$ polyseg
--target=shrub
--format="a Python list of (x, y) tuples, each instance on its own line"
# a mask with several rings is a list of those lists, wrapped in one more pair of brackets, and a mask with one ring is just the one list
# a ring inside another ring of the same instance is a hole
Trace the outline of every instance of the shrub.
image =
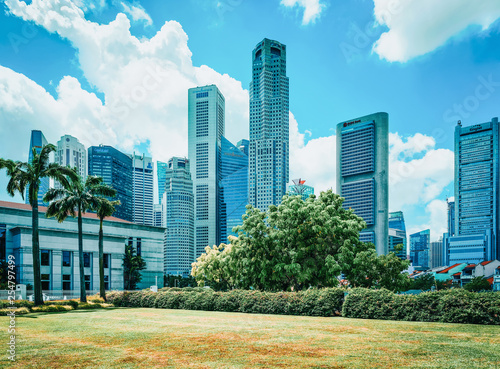
[(280, 292), (276, 293), (244, 290), (233, 290), (225, 292), (215, 292), (211, 289), (199, 288), (162, 288), (157, 294), (148, 291), (128, 292), (118, 292), (114, 291), (107, 294), (107, 300), (116, 306), (131, 307), (148, 307), (170, 309), (184, 309), (195, 310), (276, 314), (306, 315), (317, 316), (332, 316), (340, 314), (344, 295), (344, 290), (337, 288), (314, 289), (298, 292)]
[(372, 319), (382, 319), (435, 322), (483, 324), (500, 324), (500, 293), (475, 293), (466, 291), (462, 289), (455, 289), (421, 293), (417, 295), (399, 295), (386, 290), (372, 290), (361, 288), (357, 288), (350, 291), (344, 303), (341, 314), (346, 317)]
[(15, 309), (3, 308), (0, 309), (0, 316), (5, 316), (11, 314), (13, 310), (14, 311), (15, 315), (21, 315), (30, 313), (30, 310), (26, 307), (19, 307)]
[(79, 303), (78, 308), (79, 309), (98, 309), (102, 308), (101, 304), (97, 303)]

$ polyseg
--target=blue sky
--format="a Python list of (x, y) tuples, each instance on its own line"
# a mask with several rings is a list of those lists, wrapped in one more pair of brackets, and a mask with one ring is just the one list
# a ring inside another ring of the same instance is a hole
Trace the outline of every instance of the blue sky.
[[(389, 112), (390, 125), (390, 210), (403, 210), (410, 233), (429, 227), (435, 240), (445, 228), (445, 198), (453, 195), (453, 130), (458, 118), (466, 125), (487, 121), (500, 113), (500, 4), (493, 0), (472, 2), (464, 0), (261, 0), (108, 1), (35, 0), (27, 4), (16, 0), (5, 0), (0, 4), (0, 157), (27, 160), (30, 129), (41, 129), (52, 144), (64, 134), (72, 134), (87, 146), (103, 143), (113, 145), (125, 151), (148, 150), (155, 160), (165, 160), (174, 155), (187, 155), (187, 88), (215, 82), (226, 97), (226, 135), (233, 143), (248, 136), (248, 87), (251, 75), (251, 50), (265, 37), (287, 44), (287, 73), (290, 79), (290, 162), (291, 178), (302, 177), (318, 191), (335, 186), (335, 145), (334, 128), (337, 122), (379, 111)], [(0, 174), (0, 187), (6, 188), (5, 174)], [(12, 200), (2, 190), (0, 200)]]

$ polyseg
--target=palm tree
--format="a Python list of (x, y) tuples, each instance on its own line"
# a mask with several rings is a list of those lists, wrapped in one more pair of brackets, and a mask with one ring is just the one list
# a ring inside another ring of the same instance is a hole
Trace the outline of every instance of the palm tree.
[(7, 174), (10, 178), (7, 187), (7, 192), (12, 196), (19, 191), (24, 201), (24, 195), (27, 187), (28, 200), (32, 208), (32, 252), (33, 256), (34, 300), (35, 305), (39, 305), (43, 304), (41, 284), (40, 265), (39, 230), (38, 215), (38, 193), (41, 179), (49, 177), (58, 181), (63, 187), (67, 187), (69, 184), (66, 176), (70, 178), (74, 178), (75, 173), (69, 168), (61, 166), (56, 163), (49, 163), (49, 153), (56, 151), (56, 146), (49, 144), (42, 147), (39, 154), (33, 147), (31, 162), (23, 162), (0, 158), (0, 169), (6, 168)]
[(76, 177), (71, 180), (67, 188), (57, 189), (50, 189), (44, 197), (44, 201), (50, 203), (46, 215), (48, 217), (55, 217), (59, 222), (63, 222), (69, 215), (78, 218), (78, 247), (79, 259), (80, 281), (80, 298), (81, 302), (86, 302), (85, 282), (83, 258), (83, 236), (82, 215), (88, 210), (97, 209), (99, 204), (99, 199), (103, 196), (112, 196), (117, 192), (109, 186), (103, 183), (103, 178), (95, 176), (88, 176), (84, 184), (81, 178), (76, 172), (76, 167), (74, 170)]
[[(104, 218), (112, 215), (116, 211), (115, 206), (119, 205), (121, 204), (119, 200), (111, 201), (105, 198), (99, 198), (98, 206), (95, 210), (100, 221), (99, 236), (99, 265), (100, 287), (100, 296), (106, 301), (105, 289), (104, 280), (104, 268), (103, 245), (103, 222)], [(115, 193), (116, 196), (116, 190)]]

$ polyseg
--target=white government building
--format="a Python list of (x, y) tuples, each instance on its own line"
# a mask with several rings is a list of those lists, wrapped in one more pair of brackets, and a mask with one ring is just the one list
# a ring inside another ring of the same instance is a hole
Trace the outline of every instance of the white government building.
[[(146, 262), (146, 269), (141, 272), (142, 280), (137, 287), (141, 289), (156, 285), (163, 288), (163, 240), (165, 228), (135, 224), (118, 218), (110, 217), (103, 221), (105, 268), (105, 287), (109, 290), (124, 290), (123, 262), (125, 243), (132, 243), (138, 254), (142, 256)], [(39, 207), (39, 233), (41, 256), (41, 268), (42, 290), (69, 296), (76, 294), (80, 287), (78, 253), (78, 241), (77, 218), (68, 217), (62, 224), (53, 218), (45, 218), (46, 207)], [(33, 285), (32, 234), (32, 214), (30, 205), (0, 201), (0, 254), (6, 258), (10, 255), (14, 255), (16, 268), (16, 280), (18, 284)], [(85, 213), (83, 219), (83, 242), (86, 289), (94, 293), (99, 290), (99, 272), (98, 243), (99, 221), (94, 213)]]

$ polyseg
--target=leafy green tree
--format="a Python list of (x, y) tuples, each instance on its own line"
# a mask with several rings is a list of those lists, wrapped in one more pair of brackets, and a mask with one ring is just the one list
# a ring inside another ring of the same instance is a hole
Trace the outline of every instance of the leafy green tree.
[[(106, 198), (99, 198), (97, 207), (94, 209), (100, 221), (99, 230), (98, 253), (99, 251), (99, 265), (100, 287), (100, 297), (106, 301), (105, 287), (104, 276), (104, 265), (103, 242), (103, 222), (104, 218), (108, 217), (113, 215), (116, 210), (115, 207), (121, 204), (119, 200), (111, 201)], [(110, 197), (116, 196), (116, 191), (110, 187), (109, 193), (114, 193)]]
[(414, 289), (426, 291), (431, 289), (436, 284), (434, 275), (430, 274), (425, 274), (414, 279), (411, 287)]
[(49, 157), (50, 153), (56, 151), (56, 146), (49, 144), (42, 147), (39, 154), (33, 147), (31, 162), (23, 162), (0, 158), (0, 169), (6, 168), (9, 179), (7, 186), (7, 191), (11, 197), (18, 191), (24, 200), (26, 189), (29, 203), (32, 209), (32, 244), (34, 287), (34, 301), (35, 305), (39, 305), (43, 304), (40, 269), (39, 219), (38, 210), (38, 194), (41, 181), (42, 178), (52, 178), (58, 181), (65, 189), (69, 184), (67, 178), (75, 178), (75, 173), (69, 168), (63, 167), (56, 163), (49, 163)]
[(5, 260), (0, 260), (0, 290), (7, 290), (8, 288), (8, 262)]
[(165, 287), (177, 287), (181, 288), (190, 287), (196, 287), (197, 283), (195, 279), (191, 276), (185, 277), (179, 275), (175, 275), (167, 274), (169, 275), (164, 275), (164, 283)]
[(491, 290), (491, 286), (488, 281), (484, 276), (478, 276), (476, 277), (475, 277), (468, 283), (464, 286), (464, 289), (468, 291), (478, 292), (481, 291), (489, 291)]
[(125, 246), (125, 252), (123, 260), (124, 274), (124, 290), (134, 290), (137, 288), (137, 284), (141, 281), (142, 277), (140, 271), (146, 269), (146, 263), (141, 256), (137, 255), (133, 245), (127, 244)]
[(338, 285), (338, 278), (342, 271), (353, 286), (391, 285), (390, 289), (399, 289), (407, 277), (401, 274), (408, 264), (391, 255), (378, 257), (372, 244), (365, 244), (359, 241), (359, 232), (367, 226), (360, 217), (342, 207), (343, 198), (330, 191), (322, 192), (318, 198), (312, 195), (304, 201), (300, 196), (285, 196), (279, 206), (270, 206), (268, 212), (263, 212), (249, 205), (243, 219), (243, 225), (232, 230), (238, 232), (238, 237), (230, 238), (230, 244), (207, 248), (205, 253), (193, 264), (192, 274), (201, 285), (206, 281), (226, 284), (230, 287), (236, 287), (246, 289), (252, 288), (272, 291), (291, 290), (295, 291), (312, 287), (329, 287)]
[(44, 201), (50, 203), (46, 215), (48, 217), (55, 217), (59, 222), (63, 222), (68, 216), (77, 217), (78, 225), (78, 249), (80, 277), (80, 298), (81, 302), (86, 302), (85, 279), (83, 257), (83, 227), (82, 214), (89, 210), (98, 209), (100, 200), (106, 196), (110, 197), (116, 193), (114, 189), (103, 183), (102, 177), (92, 176), (88, 176), (84, 183), (81, 178), (77, 173), (76, 168), (72, 170), (75, 175), (71, 180), (67, 188), (55, 189), (49, 189), (44, 197)]

